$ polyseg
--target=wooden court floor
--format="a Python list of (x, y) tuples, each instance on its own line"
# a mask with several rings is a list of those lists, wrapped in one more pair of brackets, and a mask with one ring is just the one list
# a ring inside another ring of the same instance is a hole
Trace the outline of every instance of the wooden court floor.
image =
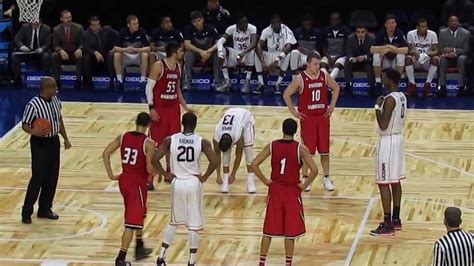
[[(383, 216), (377, 188), (374, 184), (374, 146), (377, 140), (373, 110), (363, 109), (337, 109), (332, 118), (331, 172), (337, 188), (333, 193), (322, 190), (321, 174), (313, 186), (313, 190), (304, 197), (307, 234), (296, 242), (294, 265), (425, 265), (430, 264), (433, 242), (444, 234), (443, 215), (444, 208), (451, 205), (462, 206), (465, 229), (474, 229), (474, 113), (470, 111), (410, 110), (406, 127), (407, 179), (403, 184), (404, 193), (401, 212), (404, 228), (393, 237), (372, 237), (368, 232), (377, 226)], [(21, 207), (30, 174), (30, 157), (28, 136), (18, 127), (0, 141), (0, 265), (111, 265), (118, 251), (123, 224), (123, 212), (122, 201), (115, 182), (108, 180), (102, 164), (101, 153), (106, 144), (122, 132), (134, 128), (133, 121), (138, 111), (147, 111), (144, 104), (65, 103), (63, 113), (73, 149), (62, 152), (61, 173), (54, 209), (61, 217), (56, 221), (46, 221), (33, 218), (33, 225), (23, 225), (20, 220)], [(257, 265), (262, 224), (264, 215), (266, 190), (262, 184), (257, 184), (257, 195), (247, 195), (245, 191), (245, 168), (242, 164), (237, 180), (229, 195), (221, 195), (213, 175), (205, 185), (205, 229), (202, 233), (198, 261), (200, 265)], [(149, 196), (145, 235), (145, 245), (154, 248), (153, 257), (133, 265), (153, 264), (158, 254), (164, 228), (169, 220), (170, 198), (169, 185), (161, 184)], [(256, 117), (256, 152), (270, 140), (281, 136), (281, 121), (290, 115), (285, 107), (249, 107)], [(214, 126), (227, 106), (194, 105), (199, 117), (197, 132), (208, 138), (212, 137)], [(184, 265), (188, 259), (187, 232), (181, 228), (175, 237), (167, 257), (170, 265)], [(274, 239), (268, 258), (268, 265), (284, 265), (283, 240)], [(112, 159), (115, 171), (119, 171), (119, 160), (116, 153)], [(133, 243), (128, 256), (133, 261)], [(264, 169), (269, 173), (268, 162)]]

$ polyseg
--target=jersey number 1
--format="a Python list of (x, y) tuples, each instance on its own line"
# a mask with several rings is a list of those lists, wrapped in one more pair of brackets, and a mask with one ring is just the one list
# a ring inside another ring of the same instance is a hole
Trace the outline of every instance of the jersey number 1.
[(137, 149), (125, 148), (124, 151), (125, 151), (124, 156), (123, 160), (122, 158), (122, 163), (126, 164), (135, 165), (137, 161), (138, 151)]
[(285, 171), (287, 158), (283, 158), (280, 162), (280, 174), (283, 175)]

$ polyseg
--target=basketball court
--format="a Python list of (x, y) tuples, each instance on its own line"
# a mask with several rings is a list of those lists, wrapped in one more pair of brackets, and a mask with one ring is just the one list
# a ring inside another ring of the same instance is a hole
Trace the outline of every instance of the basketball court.
[[(423, 110), (409, 109), (406, 127), (407, 180), (403, 182), (403, 193), (401, 215), (404, 228), (393, 237), (374, 237), (369, 235), (370, 230), (376, 228), (383, 217), (378, 189), (374, 183), (374, 157), (376, 140), (374, 113), (372, 109), (337, 108), (332, 118), (331, 143), (331, 172), (337, 189), (333, 192), (326, 192), (322, 186), (322, 174), (318, 175), (311, 192), (303, 195), (307, 233), (296, 242), (294, 265), (429, 265), (434, 242), (446, 232), (443, 223), (443, 211), (448, 205), (460, 206), (463, 212), (463, 229), (474, 229), (474, 190), (473, 177), (474, 115), (472, 111)], [(118, 250), (123, 226), (123, 202), (115, 181), (108, 180), (101, 158), (102, 149), (115, 137), (123, 132), (134, 128), (133, 120), (138, 112), (147, 111), (145, 104), (64, 102), (63, 115), (73, 149), (62, 152), (60, 178), (53, 208), (60, 216), (59, 221), (41, 220), (33, 216), (33, 225), (21, 224), (21, 208), (30, 175), (29, 136), (17, 125), (0, 140), (0, 265), (112, 265)], [(246, 172), (243, 162), (230, 194), (224, 195), (219, 192), (220, 187), (215, 183), (215, 174), (205, 183), (205, 228), (202, 232), (198, 258), (199, 265), (257, 265), (262, 227), (265, 210), (266, 190), (262, 182), (257, 182), (257, 194), (249, 195), (245, 192)], [(129, 256), (134, 265), (154, 265), (158, 254), (164, 230), (170, 219), (170, 202), (169, 185), (162, 183), (149, 196), (148, 209), (144, 237), (146, 246), (154, 248), (152, 257), (138, 263), (133, 262), (133, 242)], [(281, 122), (290, 115), (286, 107), (250, 106), (256, 120), (256, 153), (271, 139), (280, 137)], [(198, 133), (211, 140), (215, 125), (228, 105), (192, 105), (198, 112)], [(188, 259), (187, 232), (180, 228), (166, 257), (170, 265), (185, 265)], [(268, 265), (283, 265), (284, 257), (283, 240), (274, 238), (267, 260)], [(119, 173), (120, 161), (116, 153), (112, 158), (115, 173)], [(269, 175), (268, 160), (263, 167), (265, 173)], [(206, 163), (204, 155), (201, 163)]]

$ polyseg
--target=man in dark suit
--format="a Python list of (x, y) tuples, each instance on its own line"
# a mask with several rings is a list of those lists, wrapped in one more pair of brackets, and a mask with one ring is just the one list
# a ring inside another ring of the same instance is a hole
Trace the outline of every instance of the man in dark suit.
[(98, 16), (92, 16), (89, 20), (89, 29), (85, 31), (83, 39), (84, 41), (83, 47), (84, 79), (84, 87), (93, 87), (92, 78), (93, 73), (99, 70), (106, 70), (110, 79), (109, 88), (113, 88), (114, 84), (113, 80), (115, 75), (113, 61), (113, 52), (112, 50), (117, 41), (118, 33), (109, 27), (102, 27)]
[(62, 10), (60, 13), (61, 24), (54, 27), (53, 40), (53, 49), (54, 51), (51, 58), (52, 64), (53, 75), (59, 86), (60, 82), (61, 64), (75, 64), (77, 69), (76, 78), (76, 83), (75, 88), (80, 87), (80, 82), (82, 75), (82, 58), (83, 32), (83, 27), (79, 24), (72, 22), (72, 16), (70, 10)]
[(375, 42), (375, 36), (369, 34), (367, 28), (364, 26), (360, 26), (356, 28), (355, 33), (352, 33), (348, 38), (346, 42), (346, 49), (347, 61), (345, 62), (344, 73), (346, 84), (345, 89), (347, 93), (352, 93), (352, 87), (353, 71), (363, 71), (366, 73), (371, 92), (375, 85), (375, 81), (373, 69), (372, 64), (372, 57), (370, 52), (370, 48)]
[(469, 53), (469, 46), (470, 32), (459, 25), (459, 19), (455, 16), (451, 16), (448, 21), (448, 28), (440, 30), (439, 37), (439, 48), (441, 55), (440, 59), (439, 78), (439, 83), (440, 89), (438, 92), (438, 96), (446, 96), (446, 74), (449, 66), (457, 66), (459, 75), (459, 85), (458, 96), (465, 95), (467, 90), (465, 86), (466, 76), (465, 71), (467, 56)]
[(21, 63), (24, 62), (28, 64), (33, 63), (40, 63), (41, 69), (47, 76), (49, 72), (50, 60), (51, 30), (50, 27), (40, 22), (24, 23), (19, 31), (15, 36), (14, 40), (16, 51), (12, 57), (12, 68), (14, 76), (14, 81), (15, 85), (21, 85)]

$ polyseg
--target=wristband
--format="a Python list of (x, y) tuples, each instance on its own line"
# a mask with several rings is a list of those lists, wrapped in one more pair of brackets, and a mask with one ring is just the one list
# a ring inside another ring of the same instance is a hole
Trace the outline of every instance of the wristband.
[(378, 104), (375, 104), (374, 108), (375, 110), (379, 110), (380, 112), (381, 108)]

